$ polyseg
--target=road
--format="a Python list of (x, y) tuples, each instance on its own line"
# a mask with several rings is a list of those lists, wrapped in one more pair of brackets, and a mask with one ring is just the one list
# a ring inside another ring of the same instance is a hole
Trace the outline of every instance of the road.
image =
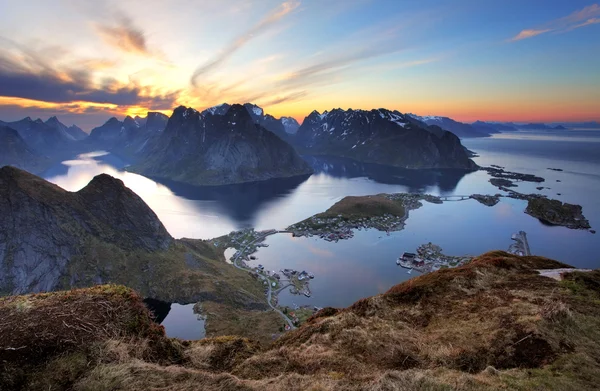
[[(273, 306), (271, 302), (272, 294), (272, 289), (271, 285), (266, 277), (260, 274), (259, 275), (262, 281), (267, 281), (268, 290), (267, 297), (267, 304), (283, 318), (290, 327), (292, 329), (297, 329), (292, 322), (284, 313), (274, 306)], [(235, 267), (241, 270), (249, 271), (250, 270), (240, 266), (237, 263), (240, 257), (239, 255), (232, 262)], [(256, 239), (245, 246), (243, 250), (239, 250), (240, 254), (243, 254), (248, 247), (253, 244), (258, 240), (261, 240), (265, 237), (261, 237)], [(247, 258), (246, 261), (250, 261)]]

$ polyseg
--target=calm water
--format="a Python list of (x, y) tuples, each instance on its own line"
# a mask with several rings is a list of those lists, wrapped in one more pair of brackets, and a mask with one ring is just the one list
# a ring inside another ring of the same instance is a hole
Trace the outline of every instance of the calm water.
[[(373, 230), (357, 232), (353, 240), (331, 243), (311, 238), (293, 238), (289, 235), (275, 235), (268, 238), (270, 246), (259, 251), (257, 263), (262, 263), (273, 271), (290, 267), (315, 273), (316, 277), (311, 283), (313, 296), (308, 298), (282, 293), (279, 300), (283, 304), (309, 304), (321, 306), (347, 306), (362, 297), (385, 291), (390, 287), (413, 276), (395, 265), (395, 259), (404, 251), (414, 251), (418, 245), (431, 241), (442, 246), (445, 252), (452, 255), (477, 254), (490, 250), (509, 248), (511, 233), (520, 230), (526, 230), (533, 254), (547, 256), (581, 267), (600, 268), (600, 234), (547, 226), (523, 213), (527, 202), (504, 198), (497, 206), (487, 207), (472, 200), (435, 205), (429, 204), (411, 213), (404, 231), (387, 235)], [(387, 192), (424, 192), (441, 195), (469, 195), (473, 193), (495, 194), (499, 191), (489, 183), (486, 172), (464, 173), (433, 171), (407, 171), (357, 163), (341, 159), (306, 158), (317, 172), (308, 178), (298, 178), (224, 187), (195, 187), (156, 181), (120, 170), (126, 163), (111, 155), (89, 154), (67, 162), (48, 173), (46, 178), (64, 188), (75, 191), (86, 185), (94, 175), (104, 172), (119, 178), (147, 202), (174, 237), (211, 238), (248, 226), (258, 229), (282, 228), (326, 209), (346, 195), (363, 195)], [(480, 155), (475, 161), (481, 165), (497, 164), (518, 172), (537, 174), (547, 179), (543, 184), (521, 183), (517, 190), (523, 192), (537, 192), (535, 187), (541, 185), (552, 188), (541, 191), (550, 197), (581, 205), (593, 228), (600, 227), (600, 131), (554, 131), (503, 133), (490, 138), (462, 141), (466, 146)], [(548, 167), (561, 168), (562, 172), (550, 171)]]

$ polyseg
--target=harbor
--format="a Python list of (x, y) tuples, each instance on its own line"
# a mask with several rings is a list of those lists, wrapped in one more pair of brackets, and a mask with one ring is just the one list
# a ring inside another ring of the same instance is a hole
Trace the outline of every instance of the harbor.
[[(461, 266), (471, 261), (474, 258), (470, 256), (451, 256), (443, 254), (441, 247), (430, 242), (422, 245), (417, 248), (416, 253), (409, 252), (405, 252), (397, 259), (396, 264), (404, 268), (408, 269), (408, 273), (412, 273), (413, 270), (423, 273), (427, 273), (445, 268), (452, 268)], [(514, 242), (509, 247), (507, 252), (521, 256), (528, 256), (532, 255), (530, 249), (526, 232), (520, 231), (512, 234), (511, 238)]]
[(463, 265), (469, 262), (474, 257), (466, 256), (451, 256), (443, 254), (441, 247), (430, 242), (417, 247), (416, 253), (404, 252), (396, 261), (397, 265), (407, 269), (409, 274), (414, 270), (420, 273), (427, 273), (445, 268), (451, 268)]

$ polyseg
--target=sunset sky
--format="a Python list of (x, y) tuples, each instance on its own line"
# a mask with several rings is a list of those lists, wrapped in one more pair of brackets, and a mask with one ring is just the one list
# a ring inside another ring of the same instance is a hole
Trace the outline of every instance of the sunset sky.
[(67, 124), (74, 123), (87, 130), (112, 116), (143, 115), (150, 109), (170, 113), (178, 104), (201, 109), (221, 103), (254, 102), (275, 116), (288, 115), (301, 120), (314, 109), (321, 111), (336, 108), (370, 109), (382, 107), (424, 115), (442, 115), (466, 122), (478, 120), (555, 121), (600, 120), (600, 4), (576, 0), (452, 0), (277, 0), (124, 0), (114, 1), (52, 0), (0, 0), (0, 120), (10, 121), (28, 116), (45, 119), (54, 114)]

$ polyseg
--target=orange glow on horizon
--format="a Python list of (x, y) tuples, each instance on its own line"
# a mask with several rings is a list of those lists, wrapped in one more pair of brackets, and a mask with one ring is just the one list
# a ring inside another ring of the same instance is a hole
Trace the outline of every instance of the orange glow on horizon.
[[(595, 102), (572, 102), (566, 105), (562, 102), (539, 102), (535, 103), (515, 101), (500, 105), (490, 102), (447, 101), (394, 103), (374, 102), (371, 106), (349, 104), (345, 106), (331, 104), (331, 98), (326, 102), (319, 102), (311, 100), (284, 103), (271, 106), (262, 106), (265, 112), (278, 118), (282, 116), (293, 117), (300, 123), (314, 110), (321, 112), (336, 108), (349, 109), (347, 108), (370, 110), (376, 108), (386, 108), (404, 113), (414, 113), (420, 115), (435, 115), (449, 117), (457, 121), (469, 123), (479, 120), (510, 122), (571, 122), (600, 121), (600, 110)], [(138, 116), (145, 117), (148, 111), (154, 111), (170, 116), (174, 108), (167, 110), (152, 110), (142, 106), (122, 106), (79, 101), (68, 103), (58, 103), (8, 97), (0, 97), (0, 106), (17, 107), (25, 110), (24, 117), (27, 109), (35, 109), (54, 110), (64, 113), (85, 115), (87, 110), (93, 108), (106, 114), (107, 118), (113, 116), (122, 117), (129, 116), (133, 117)], [(207, 107), (194, 108), (201, 110)], [(181, 103), (185, 106), (192, 106), (188, 104)], [(55, 114), (48, 112), (49, 116)]]

